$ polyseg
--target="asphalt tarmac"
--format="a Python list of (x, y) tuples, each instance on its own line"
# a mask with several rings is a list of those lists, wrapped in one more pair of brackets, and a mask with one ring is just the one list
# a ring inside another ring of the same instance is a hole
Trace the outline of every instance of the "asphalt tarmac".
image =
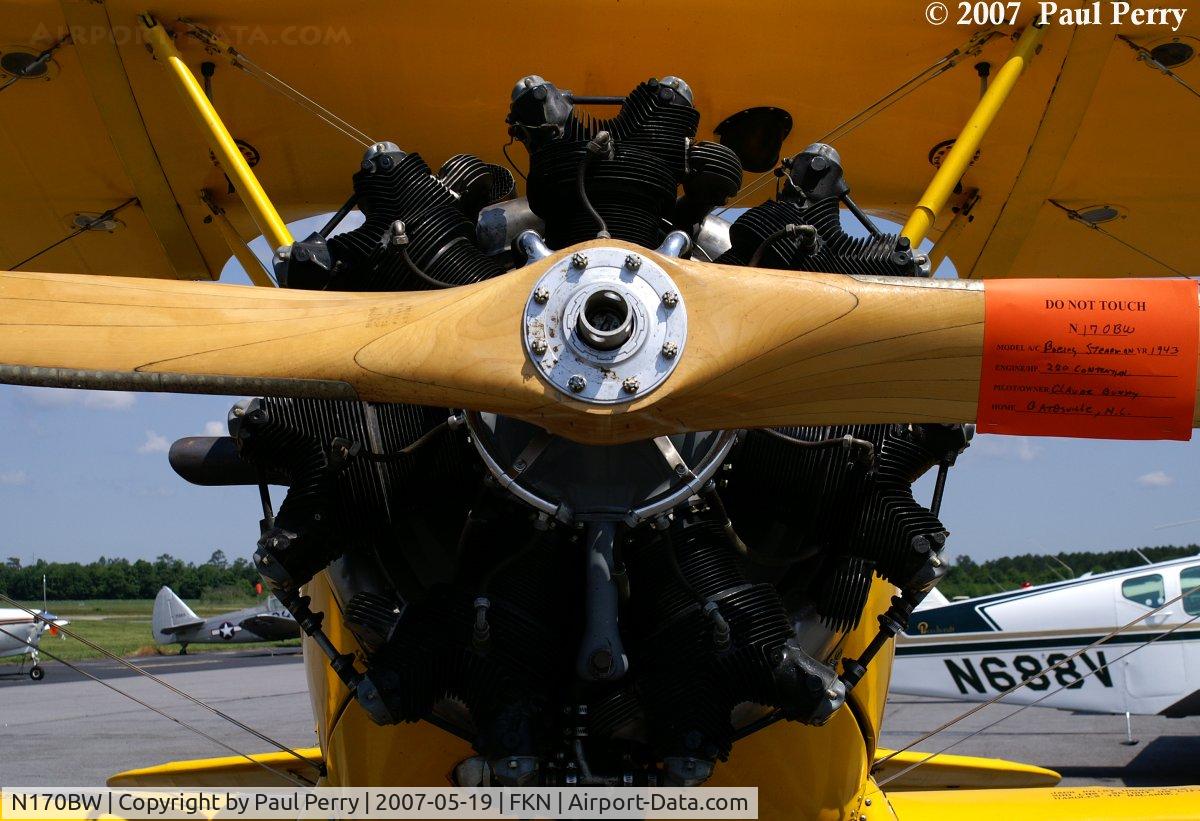
[[(36, 684), (27, 678), (0, 680), (0, 786), (100, 786), (111, 773), (173, 760), (227, 755), (231, 753), (55, 662), (46, 662), (46, 679)], [(971, 732), (1018, 708), (995, 704), (916, 747), (929, 752), (959, 741), (949, 752), (1014, 759), (1049, 767), (1062, 773), (1064, 785), (1152, 786), (1200, 783), (1200, 718), (1169, 719), (1156, 716), (1133, 718), (1134, 745), (1126, 744), (1125, 716), (1084, 714), (1031, 707), (968, 739)], [(251, 651), (151, 658), (137, 661), (173, 685), (213, 705), (284, 744), (300, 747), (316, 744), (301, 658), (297, 650)], [(82, 662), (87, 672), (160, 708), (243, 752), (268, 751), (267, 744), (112, 661)], [(895, 749), (972, 707), (967, 703), (897, 695), (890, 700), (881, 745)]]
[[(234, 754), (90, 679), (42, 657), (47, 676), (39, 683), (25, 678), (0, 680), (0, 786), (103, 786), (107, 777), (123, 770), (183, 759), (226, 756)], [(299, 648), (279, 650), (207, 653), (139, 659), (135, 661), (181, 690), (210, 704), (281, 743), (299, 748), (317, 744)], [(243, 753), (266, 752), (273, 748), (229, 722), (171, 693), (160, 685), (112, 661), (89, 661), (76, 664), (105, 683), (127, 692), (192, 725)]]
[[(1075, 712), (1036, 707), (1021, 709), (1012, 705), (994, 704), (913, 748), (931, 753), (953, 744), (948, 753), (1011, 759), (1047, 767), (1063, 775), (1062, 786), (1159, 786), (1200, 784), (1200, 717), (1170, 718), (1159, 716), (1132, 716), (1133, 745), (1127, 743), (1126, 716)], [(972, 708), (975, 704), (914, 696), (894, 695), (888, 700), (880, 746), (896, 749)], [(999, 719), (1003, 720), (971, 738), (971, 733)]]

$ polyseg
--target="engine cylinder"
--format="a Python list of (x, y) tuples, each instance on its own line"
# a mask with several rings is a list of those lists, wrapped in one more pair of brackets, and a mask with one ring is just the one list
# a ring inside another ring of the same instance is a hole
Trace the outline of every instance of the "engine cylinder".
[[(611, 237), (656, 248), (665, 232), (663, 220), (671, 220), (679, 186), (686, 176), (686, 159), (689, 142), (695, 135), (700, 113), (692, 107), (686, 85), (669, 86), (653, 79), (636, 87), (626, 98), (620, 112), (613, 118), (601, 119), (553, 108), (561, 122), (529, 122), (541, 109), (530, 110), (523, 95), (515, 100), (509, 118), (514, 134), (523, 140), (530, 153), (527, 193), (531, 209), (546, 222), (546, 239), (551, 248), (560, 248), (596, 237), (598, 229), (595, 219), (582, 204), (578, 181), (582, 170), (585, 196), (602, 218)], [(613, 158), (587, 162), (588, 143), (601, 132), (608, 132), (616, 146)]]

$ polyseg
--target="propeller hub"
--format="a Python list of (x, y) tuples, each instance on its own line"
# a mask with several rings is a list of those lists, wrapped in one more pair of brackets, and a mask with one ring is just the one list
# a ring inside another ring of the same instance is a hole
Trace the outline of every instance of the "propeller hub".
[(648, 256), (620, 247), (601, 247), (564, 257), (548, 269), (532, 288), (523, 316), (523, 333), (526, 353), (541, 375), (556, 389), (575, 400), (596, 404), (618, 404), (651, 392), (665, 381), (680, 360), (686, 338), (687, 322), (686, 309), (678, 288), (664, 269)]
[(617, 349), (632, 336), (634, 328), (634, 313), (625, 296), (621, 292), (611, 289), (605, 288), (591, 293), (584, 302), (576, 320), (576, 329), (580, 340), (590, 348), (600, 351), (609, 351)]

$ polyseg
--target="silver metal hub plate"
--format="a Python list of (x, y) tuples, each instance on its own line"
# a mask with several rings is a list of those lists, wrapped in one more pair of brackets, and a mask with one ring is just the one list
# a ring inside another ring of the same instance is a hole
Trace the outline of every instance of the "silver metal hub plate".
[(522, 331), (526, 353), (539, 372), (558, 390), (579, 401), (597, 404), (615, 404), (631, 401), (654, 390), (665, 381), (683, 355), (687, 326), (686, 307), (677, 287), (663, 268), (641, 253), (618, 248), (592, 247), (558, 261), (537, 281), (526, 304)]

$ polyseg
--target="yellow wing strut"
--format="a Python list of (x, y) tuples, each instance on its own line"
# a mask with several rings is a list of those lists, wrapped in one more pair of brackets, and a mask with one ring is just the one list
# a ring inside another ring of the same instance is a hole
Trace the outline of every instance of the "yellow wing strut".
[(214, 201), (209, 192), (202, 192), (201, 200), (211, 212), (211, 217), (232, 253), (237, 259), (254, 285), (261, 287), (275, 287), (266, 267), (242, 240), (223, 209)]
[(185, 63), (165, 30), (150, 15), (141, 15), (140, 20), (155, 58), (168, 67), (175, 84), (188, 107), (195, 115), (220, 165), (226, 173), (260, 231), (275, 248), (293, 244), (293, 238), (284, 222), (255, 176), (197, 80)]
[(1046, 28), (1031, 22), (1022, 33), (1011, 55), (997, 73), (954, 143), (902, 230), (901, 235), (908, 238), (914, 248), (926, 237), (976, 153), (985, 134), (995, 119), (1016, 83), (1036, 52)]

